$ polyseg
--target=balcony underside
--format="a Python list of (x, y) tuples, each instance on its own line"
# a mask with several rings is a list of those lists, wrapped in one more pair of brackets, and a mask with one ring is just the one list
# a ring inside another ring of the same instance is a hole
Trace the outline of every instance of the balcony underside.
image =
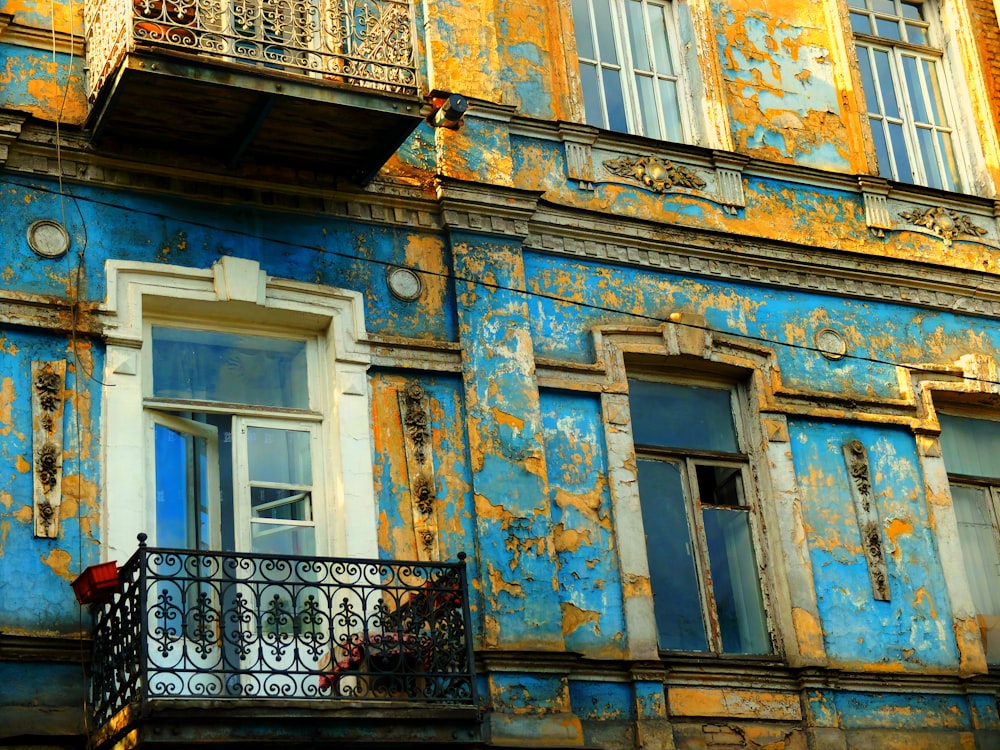
[(141, 716), (128, 707), (95, 733), (90, 747), (102, 750), (148, 749), (163, 750), (186, 750), (196, 744), (235, 749), (262, 744), (292, 748), (333, 747), (366, 749), (446, 746), (456, 748), (481, 746), (482, 723), (478, 709), (472, 706), (416, 707), (389, 701), (363, 704), (338, 701), (322, 704), (294, 700), (245, 702), (188, 699), (150, 701)]
[(206, 61), (205, 57), (166, 50), (140, 48), (124, 57), (117, 73), (107, 83), (89, 122), (95, 144), (103, 151), (174, 163), (195, 157), (207, 167), (252, 171), (256, 165), (301, 168), (365, 184), (421, 122), (420, 101), (386, 91), (341, 83), (327, 78), (281, 72), (262, 65)]

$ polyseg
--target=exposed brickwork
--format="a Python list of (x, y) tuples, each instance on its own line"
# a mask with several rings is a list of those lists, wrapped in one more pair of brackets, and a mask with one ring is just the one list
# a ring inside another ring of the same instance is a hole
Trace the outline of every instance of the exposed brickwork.
[(993, 0), (967, 0), (971, 18), (975, 26), (974, 33), (981, 58), (994, 119), (1000, 123), (1000, 25)]

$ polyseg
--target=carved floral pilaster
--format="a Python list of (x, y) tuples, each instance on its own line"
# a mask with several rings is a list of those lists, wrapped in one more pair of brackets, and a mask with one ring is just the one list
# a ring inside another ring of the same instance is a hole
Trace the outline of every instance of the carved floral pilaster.
[(437, 496), (434, 470), (430, 410), (429, 400), (423, 387), (412, 383), (399, 392), (400, 411), (403, 429), (403, 440), (410, 490), (413, 523), (417, 542), (418, 559), (428, 561), (439, 560), (437, 517), (435, 510)]
[(881, 524), (872, 492), (871, 475), (867, 452), (861, 440), (851, 440), (844, 443), (843, 452), (851, 482), (851, 489), (854, 500), (856, 515), (874, 598), (880, 601), (890, 601), (887, 569), (881, 533)]
[(36, 361), (31, 364), (32, 389), (31, 393), (32, 423), (34, 534), (40, 538), (57, 538), (59, 530), (59, 511), (61, 500), (63, 437), (64, 390), (66, 367), (65, 361), (46, 362)]

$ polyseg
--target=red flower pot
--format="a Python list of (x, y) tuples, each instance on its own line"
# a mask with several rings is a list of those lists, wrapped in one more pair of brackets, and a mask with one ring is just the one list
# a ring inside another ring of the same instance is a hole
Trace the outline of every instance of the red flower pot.
[(87, 567), (71, 584), (79, 604), (89, 604), (104, 601), (110, 598), (113, 594), (121, 591), (116, 560)]

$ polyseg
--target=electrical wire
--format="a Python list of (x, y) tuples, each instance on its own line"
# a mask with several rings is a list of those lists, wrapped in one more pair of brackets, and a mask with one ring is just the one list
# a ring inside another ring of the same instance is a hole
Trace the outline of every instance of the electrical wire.
[[(333, 250), (320, 246), (309, 246), (286, 240), (233, 228), (221, 229), (216, 225), (166, 213), (129, 207), (92, 197), (76, 195), (75, 199), (92, 204), (166, 221), (171, 221), (190, 226), (298, 250), (308, 250), (324, 255), (394, 268), (405, 268), (426, 276), (442, 278), (457, 283), (466, 283), (498, 291), (505, 291), (520, 295), (616, 315), (631, 317), (660, 324), (667, 323), (698, 330), (726, 335), (757, 343), (817, 354), (824, 354), (819, 347), (703, 325), (691, 322), (675, 321), (667, 317), (616, 308), (538, 291), (532, 291), (449, 273), (428, 270), (394, 260), (386, 260)], [(845, 352), (839, 359), (891, 367), (904, 367), (914, 372), (937, 373), (937, 369), (920, 367), (912, 364), (903, 364), (890, 360)], [(26, 189), (52, 193), (51, 189), (9, 180), (6, 183)], [(1000, 381), (955, 374), (962, 379), (990, 385), (1000, 385)]]
[[(82, 247), (78, 252), (75, 276), (70, 283), (71, 293), (71, 318), (70, 349), (73, 362), (73, 421), (76, 447), (78, 483), (76, 516), (78, 549), (77, 559), (79, 567), (78, 574), (82, 573), (84, 562), (84, 515), (82, 491), (83, 463), (83, 437), (81, 409), (83, 403), (80, 374), (84, 371), (79, 353), (79, 324), (81, 291), (85, 266), (85, 254), (87, 243), (86, 221), (78, 202), (63, 182), (61, 127), (73, 74), (75, 59), (75, 48), (74, 19), (76, 11), (74, 0), (69, 0), (69, 28), (70, 46), (66, 77), (62, 87), (62, 96), (55, 117), (55, 141), (60, 217), (63, 228), (68, 226), (66, 214), (66, 196), (68, 191), (79, 214), (84, 235)], [(87, 696), (86, 654), (82, 637), (80, 643), (80, 664), (84, 683), (83, 700), (84, 731), (89, 741), (91, 734)], [(56, 13), (55, 0), (50, 0), (50, 9), (53, 67), (57, 72), (59, 66), (57, 36), (55, 25)], [(83, 605), (78, 603), (78, 626), (80, 634), (84, 633)]]

